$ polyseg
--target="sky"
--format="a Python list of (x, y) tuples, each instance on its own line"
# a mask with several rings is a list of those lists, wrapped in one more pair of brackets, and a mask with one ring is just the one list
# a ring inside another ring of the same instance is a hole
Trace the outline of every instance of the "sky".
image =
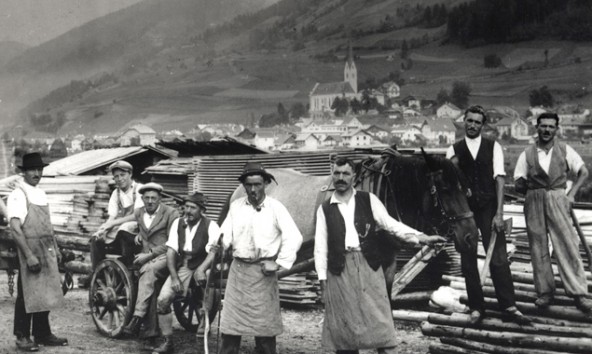
[(95, 18), (103, 16), (109, 13), (129, 6), (143, 0), (0, 0), (0, 41), (10, 40), (33, 46), (40, 44), (56, 37)]

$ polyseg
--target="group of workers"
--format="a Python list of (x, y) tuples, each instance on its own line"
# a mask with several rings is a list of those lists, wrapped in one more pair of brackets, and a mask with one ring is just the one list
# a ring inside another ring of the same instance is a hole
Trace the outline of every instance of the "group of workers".
[[(219, 354), (239, 353), (242, 336), (254, 336), (258, 353), (276, 353), (276, 336), (283, 332), (280, 307), (277, 271), (291, 269), (302, 242), (302, 235), (287, 209), (281, 202), (266, 194), (266, 187), (276, 179), (258, 162), (247, 162), (239, 179), (247, 195), (233, 201), (221, 226), (206, 217), (207, 199), (201, 192), (184, 197), (182, 214), (162, 202), (163, 187), (155, 183), (140, 184), (132, 181), (133, 167), (128, 162), (118, 161), (108, 167), (117, 185), (109, 200), (108, 219), (92, 237), (91, 254), (93, 268), (112, 251), (121, 254), (122, 263), (139, 272), (138, 292), (132, 319), (122, 331), (135, 336), (141, 331), (148, 339), (144, 348), (155, 353), (174, 353), (171, 305), (176, 296), (186, 294), (192, 277), (201, 287), (206, 284), (207, 272), (217, 252), (233, 249), (220, 320), (221, 344)], [(386, 245), (377, 230), (383, 230), (408, 244), (432, 244), (447, 241), (442, 236), (424, 234), (392, 218), (380, 200), (374, 194), (354, 189), (355, 167), (351, 159), (338, 157), (332, 165), (333, 194), (317, 208), (314, 256), (325, 312), (322, 333), (323, 350), (344, 354), (375, 348), (381, 353), (396, 353), (396, 337), (385, 280), (380, 261), (375, 255)], [(588, 172), (580, 156), (569, 146), (555, 139), (559, 123), (558, 115), (546, 113), (537, 118), (538, 139), (519, 156), (514, 174), (517, 190), (526, 193), (525, 212), (533, 266), (538, 308), (545, 308), (553, 302), (555, 285), (548, 244), (549, 234), (566, 293), (574, 298), (576, 306), (592, 319), (592, 310), (577, 238), (570, 221), (570, 207)], [(38, 351), (39, 346), (68, 346), (68, 340), (54, 336), (49, 326), (48, 313), (64, 303), (57, 264), (61, 255), (52, 231), (46, 194), (38, 185), (46, 165), (38, 153), (25, 154), (19, 167), (24, 177), (8, 198), (7, 215), (20, 260), (14, 327), (17, 349), (24, 351)], [(491, 274), (503, 319), (525, 325), (532, 323), (516, 306), (503, 229), (503, 209), (505, 176), (503, 150), (498, 143), (480, 135), (487, 118), (486, 111), (475, 105), (464, 113), (465, 138), (451, 146), (446, 154), (466, 178), (469, 204), (486, 250), (493, 246)], [(483, 292), (479, 280), (476, 248), (457, 247), (461, 252), (462, 271), (466, 280), (471, 323), (477, 324), (485, 316)], [(568, 171), (578, 176), (566, 194)], [(205, 299), (212, 300), (211, 289), (205, 289)], [(156, 309), (149, 310), (153, 297), (157, 297)], [(165, 281), (159, 293), (155, 287), (158, 281)], [(493, 232), (499, 233), (494, 244), (490, 244)]]

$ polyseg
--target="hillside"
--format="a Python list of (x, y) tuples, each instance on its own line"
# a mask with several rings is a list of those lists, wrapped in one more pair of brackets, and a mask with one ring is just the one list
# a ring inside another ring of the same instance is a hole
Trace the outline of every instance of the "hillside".
[(20, 43), (12, 41), (2, 41), (0, 44), (0, 67), (4, 66), (14, 58), (18, 56), (24, 52), (28, 47), (27, 45)]
[[(402, 84), (402, 96), (416, 95), (434, 99), (441, 88), (449, 89), (454, 81), (468, 81), (472, 88), (471, 103), (513, 106), (521, 113), (526, 110), (530, 90), (547, 85), (560, 103), (592, 104), (589, 93), (592, 80), (592, 44), (588, 42), (571, 42), (548, 39), (507, 44), (501, 43), (469, 48), (448, 42), (445, 23), (438, 21), (425, 22), (426, 7), (437, 5), (449, 9), (465, 1), (409, 0), (283, 0), (260, 11), (255, 11), (274, 0), (221, 0), (203, 12), (195, 3), (206, 4), (214, 0), (166, 0), (177, 5), (163, 8), (161, 1), (148, 0), (131, 8), (94, 21), (55, 40), (28, 51), (2, 69), (5, 78), (7, 72), (26, 73), (19, 87), (38, 98), (61, 86), (38, 101), (28, 101), (27, 109), (21, 111), (21, 118), (42, 113), (37, 119), (61, 120), (58, 133), (110, 133), (133, 120), (143, 120), (157, 129), (188, 129), (202, 122), (244, 122), (274, 110), (280, 101), (287, 107), (296, 102), (308, 103), (308, 94), (316, 82), (342, 81), (345, 50), (350, 40), (355, 50), (360, 87), (394, 74)], [(503, 65), (494, 69), (484, 68), (483, 57), (494, 53), (501, 58)], [(408, 59), (401, 60), (401, 47), (404, 41), (409, 48)], [(33, 91), (29, 82), (35, 82)]]

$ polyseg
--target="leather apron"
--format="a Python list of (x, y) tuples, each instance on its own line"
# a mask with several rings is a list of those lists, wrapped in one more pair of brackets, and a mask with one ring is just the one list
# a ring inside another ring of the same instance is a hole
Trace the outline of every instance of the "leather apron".
[(27, 200), (27, 206), (28, 212), (22, 227), (23, 232), (27, 243), (31, 251), (38, 259), (42, 268), (39, 273), (33, 273), (29, 271), (27, 267), (26, 258), (18, 248), (19, 259), (20, 275), (26, 312), (31, 313), (48, 311), (62, 306), (64, 299), (61, 287), (61, 280), (58, 265), (52, 226), (50, 220), (49, 207), (36, 205), (29, 202), (29, 198), (24, 190), (23, 191)]

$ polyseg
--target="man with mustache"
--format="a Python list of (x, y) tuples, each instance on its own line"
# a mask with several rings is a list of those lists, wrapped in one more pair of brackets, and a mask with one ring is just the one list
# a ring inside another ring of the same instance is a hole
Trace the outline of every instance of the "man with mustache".
[[(588, 290), (585, 272), (579, 250), (578, 238), (574, 230), (570, 212), (574, 202), (574, 198), (589, 173), (581, 157), (572, 147), (555, 139), (559, 125), (559, 116), (554, 113), (543, 113), (537, 119), (537, 138), (535, 144), (530, 146), (519, 156), (514, 173), (515, 186), (518, 192), (526, 193), (524, 209), (532, 263), (533, 267), (535, 288), (538, 298), (534, 304), (540, 308), (546, 308), (552, 303), (555, 290), (555, 283), (548, 243), (550, 237), (559, 270), (559, 274), (564, 286), (566, 294), (574, 298), (575, 305), (592, 320), (592, 301), (587, 298)], [(577, 174), (577, 178), (571, 189), (566, 193), (568, 171)]]
[(220, 354), (238, 354), (240, 349), (241, 336), (246, 335), (254, 336), (258, 354), (276, 354), (276, 336), (283, 332), (279, 298), (279, 290), (276, 272), (281, 269), (290, 269), (296, 259), (296, 254), (302, 244), (302, 235), (284, 205), (276, 199), (266, 195), (266, 187), (276, 178), (265, 170), (260, 162), (247, 162), (239, 179), (248, 195), (231, 202), (228, 214), (221, 227), (223, 236), (223, 248), (232, 246), (234, 259), (231, 264), (224, 297), (224, 305), (222, 309), (220, 329), (222, 337)]
[(428, 236), (405, 225), (391, 218), (383, 205), (374, 194), (354, 190), (355, 170), (353, 162), (346, 158), (337, 158), (332, 166), (332, 179), (335, 190), (331, 198), (323, 202), (317, 211), (314, 255), (316, 269), (321, 286), (321, 296), (325, 306), (325, 315), (322, 334), (322, 345), (324, 350), (335, 351), (339, 354), (355, 354), (360, 349), (378, 348), (379, 353), (396, 353), (396, 336), (384, 274), (382, 268), (381, 248), (389, 245), (375, 232), (377, 228), (384, 230), (398, 239), (413, 244), (423, 244), (447, 241), (442, 236)]
[[(48, 346), (68, 346), (68, 339), (56, 337), (51, 331), (48, 317), (50, 310), (60, 307), (63, 303), (63, 296), (58, 265), (61, 254), (54, 236), (51, 222), (47, 196), (43, 190), (38, 187), (45, 165), (39, 153), (29, 153), (22, 156), (22, 165), (18, 166), (24, 176), (24, 181), (18, 184), (16, 189), (9, 195), (7, 205), (7, 217), (9, 221), (12, 236), (17, 246), (19, 261), (19, 271), (17, 283), (17, 296), (15, 304), (14, 323), (14, 332), (17, 348), (22, 351), (39, 351), (39, 345)], [(31, 328), (35, 341), (30, 340)]]
[[(487, 116), (482, 106), (471, 106), (465, 112), (464, 120), (465, 130), (465, 138), (455, 143), (447, 150), (447, 158), (451, 159), (464, 175), (470, 191), (468, 200), (470, 208), (474, 214), (474, 220), (481, 233), (482, 241), (486, 250), (490, 247), (494, 247), (489, 267), (499, 306), (504, 320), (516, 322), (520, 324), (527, 324), (531, 321), (516, 308), (514, 287), (510, 270), (506, 247), (506, 237), (504, 231), (503, 211), (505, 175), (503, 150), (498, 142), (482, 137), (481, 132), (487, 120)], [(474, 324), (480, 321), (484, 314), (484, 296), (481, 286), (477, 261), (477, 243), (466, 245), (455, 244), (461, 255), (461, 268), (465, 279), (470, 311), (470, 321)], [(492, 233), (492, 226), (497, 234), (495, 245), (490, 244)]]

